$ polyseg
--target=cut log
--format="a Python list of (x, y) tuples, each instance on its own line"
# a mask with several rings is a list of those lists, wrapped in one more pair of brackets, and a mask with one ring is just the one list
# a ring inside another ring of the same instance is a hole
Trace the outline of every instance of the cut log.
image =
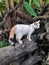
[(14, 47), (12, 46), (5, 47), (0, 49), (0, 65), (9, 65), (12, 61), (16, 60), (16, 61), (20, 59), (18, 58), (25, 57), (23, 56), (27, 54), (27, 53), (35, 51), (37, 48), (36, 43), (32, 41), (31, 42), (27, 41), (24, 43), (22, 44), (24, 45), (21, 45), (17, 43)]

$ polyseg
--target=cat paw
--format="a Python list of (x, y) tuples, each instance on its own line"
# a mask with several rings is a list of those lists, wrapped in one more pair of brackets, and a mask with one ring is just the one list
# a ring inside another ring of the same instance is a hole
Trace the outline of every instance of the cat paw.
[(9, 43), (13, 42), (9, 39), (9, 41), (8, 39)]
[(29, 41), (32, 41), (30, 38)]
[(19, 44), (23, 44), (22, 41), (19, 41)]
[(14, 46), (14, 42), (9, 43), (13, 46)]

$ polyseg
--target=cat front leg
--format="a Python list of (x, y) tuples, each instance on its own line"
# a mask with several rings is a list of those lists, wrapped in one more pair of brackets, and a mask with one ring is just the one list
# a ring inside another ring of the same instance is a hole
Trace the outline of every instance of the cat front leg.
[(23, 44), (22, 40), (19, 40), (19, 44)]
[(30, 41), (32, 41), (31, 37), (31, 33), (27, 35), (27, 39)]

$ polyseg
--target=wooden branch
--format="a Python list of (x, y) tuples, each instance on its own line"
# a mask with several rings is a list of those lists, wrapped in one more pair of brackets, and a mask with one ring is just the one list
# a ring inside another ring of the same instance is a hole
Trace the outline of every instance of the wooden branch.
[(16, 61), (20, 60), (20, 58), (24, 56), (24, 55), (30, 53), (28, 52), (32, 52), (36, 50), (37, 50), (36, 43), (32, 42), (34, 41), (28, 42), (30, 41), (24, 41), (26, 42), (22, 44), (24, 45), (20, 45), (18, 42), (15, 47), (11, 46), (5, 47), (4, 48), (0, 48), (0, 65), (7, 65), (13, 61), (16, 60)]
[(45, 19), (45, 20), (49, 18), (49, 15), (44, 15), (42, 16), (38, 16), (33, 18), (34, 20), (39, 19), (40, 20), (41, 19)]
[(22, 2), (22, 0), (20, 0), (18, 4), (12, 9), (7, 12), (8, 14), (13, 12), (19, 7)]
[(27, 20), (22, 23), (32, 23), (38, 20), (43, 19), (45, 20), (49, 18), (49, 15), (43, 16), (39, 16), (31, 18), (24, 14), (20, 14), (17, 10), (16, 12), (16, 16), (17, 16), (23, 20)]
[(0, 22), (0, 27), (4, 25), (6, 23), (6, 19), (9, 14), (15, 11), (15, 9), (17, 9), (20, 5), (22, 2), (22, 0), (20, 0), (20, 2), (12, 9), (8, 11), (3, 19), (4, 20)]

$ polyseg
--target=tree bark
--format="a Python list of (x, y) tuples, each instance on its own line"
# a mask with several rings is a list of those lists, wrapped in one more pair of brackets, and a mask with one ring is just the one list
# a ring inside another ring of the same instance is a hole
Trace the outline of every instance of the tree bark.
[(21, 57), (22, 57), (26, 54), (30, 52), (32, 52), (36, 50), (37, 49), (36, 45), (37, 44), (32, 41), (31, 42), (27, 41), (24, 43), (22, 44), (24, 45), (21, 45), (17, 43), (15, 46), (16, 47), (10, 46), (3, 48), (0, 49), (0, 65), (7, 65), (11, 63), (11, 62), (15, 60), (18, 61), (19, 61)]
[(14, 0), (9, 0), (9, 3), (10, 9), (14, 8)]
[(8, 0), (4, 0), (6, 5), (6, 9), (9, 10), (9, 5)]

